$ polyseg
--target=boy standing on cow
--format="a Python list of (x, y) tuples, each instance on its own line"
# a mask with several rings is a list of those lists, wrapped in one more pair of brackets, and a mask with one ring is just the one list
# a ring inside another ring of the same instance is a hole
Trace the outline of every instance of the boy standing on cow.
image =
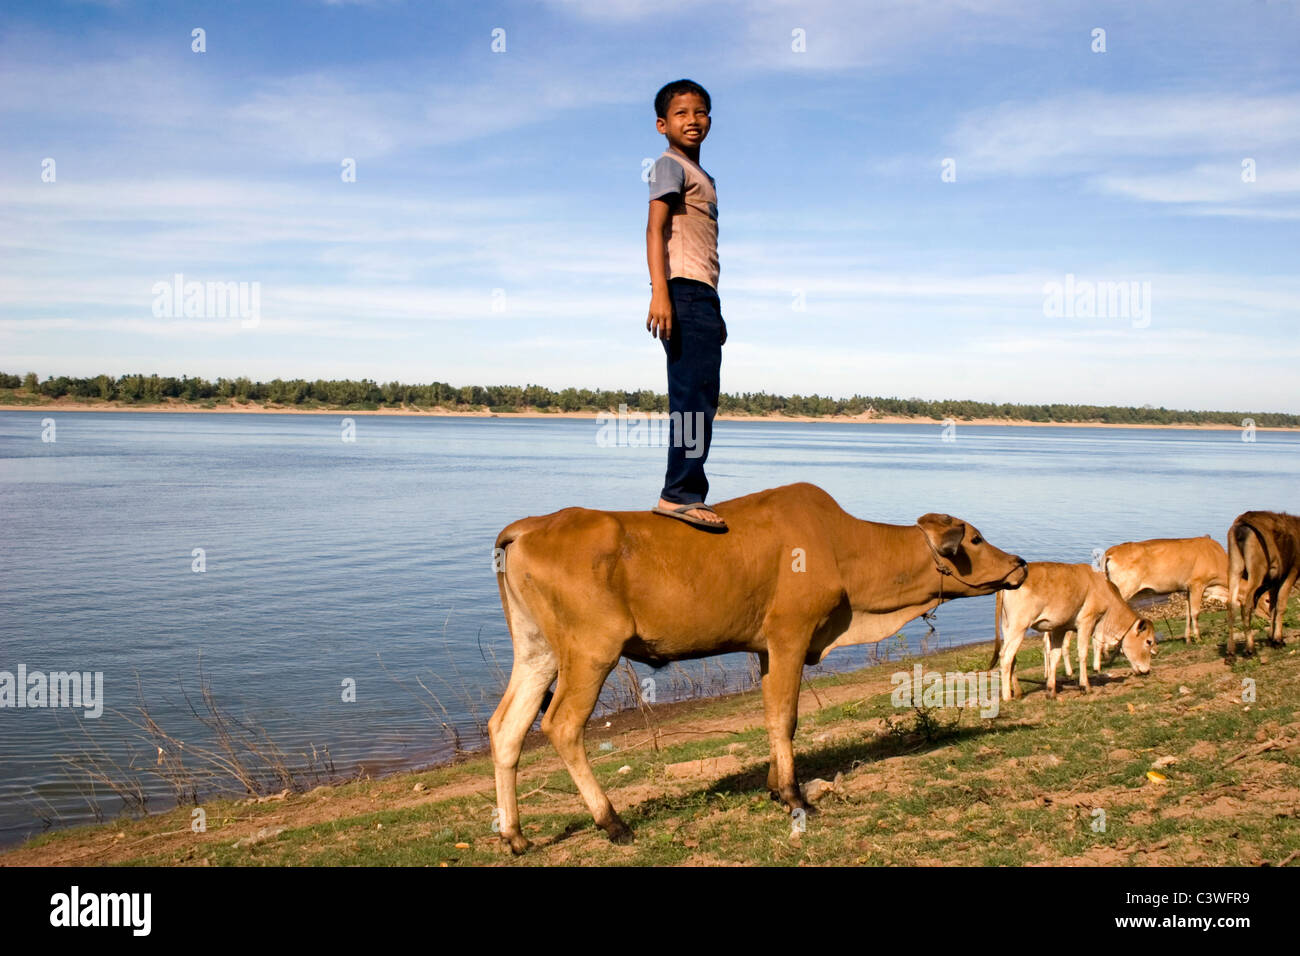
[[(671, 438), (665, 482), (655, 511), (713, 531), (727, 530), (725, 522), (704, 502), (709, 486), (704, 470), (719, 400), (721, 349), (727, 335), (718, 297), (717, 202), (714, 180), (699, 165), (700, 146), (710, 130), (711, 97), (698, 83), (684, 79), (664, 85), (655, 98), (656, 128), (669, 142), (649, 176), (649, 212), (646, 237), (652, 296), (645, 328), (661, 340), (666, 354)], [(695, 428), (694, 441), (688, 449), (682, 430)]]

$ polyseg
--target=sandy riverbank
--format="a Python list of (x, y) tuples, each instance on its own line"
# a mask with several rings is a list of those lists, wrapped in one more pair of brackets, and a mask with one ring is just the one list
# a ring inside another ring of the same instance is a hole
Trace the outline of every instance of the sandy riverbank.
[[(597, 413), (585, 411), (575, 412), (545, 412), (531, 407), (523, 411), (494, 413), (485, 409), (472, 411), (436, 407), (430, 408), (405, 407), (368, 410), (331, 409), (273, 405), (224, 403), (209, 408), (202, 405), (173, 402), (145, 405), (128, 405), (117, 403), (56, 400), (37, 405), (0, 404), (0, 411), (62, 412), (118, 412), (280, 414), (368, 416), (373, 415), (400, 415), (416, 417), (440, 417), (567, 419), (595, 420)], [(769, 422), (867, 424), (912, 424), (938, 427), (942, 422), (931, 417), (887, 415), (864, 413), (859, 415), (795, 416), (770, 413), (765, 415), (719, 414), (716, 420)], [(1114, 424), (1102, 422), (1043, 422), (997, 418), (976, 418), (956, 421), (958, 425), (995, 426), (1128, 428), (1240, 431), (1241, 426), (1232, 424)], [(1296, 427), (1258, 427), (1256, 431), (1298, 431)]]
[[(1225, 668), (1218, 645), (1225, 633), (1222, 611), (1204, 617), (1202, 643), (1166, 640), (1152, 674), (1138, 678), (1121, 660), (1096, 675), (1086, 697), (1068, 679), (1058, 700), (1046, 699), (1034, 641), (1021, 653), (1023, 698), (1003, 703), (993, 719), (937, 708), (929, 724), (891, 698), (899, 672), (965, 673), (985, 666), (989, 644), (962, 645), (927, 657), (890, 661), (849, 673), (809, 678), (800, 697), (795, 763), (805, 784), (821, 778), (816, 823), (792, 835), (789, 819), (765, 793), (768, 749), (761, 699), (755, 691), (630, 710), (591, 722), (585, 739), (599, 780), (637, 835), (633, 844), (615, 846), (595, 824), (557, 754), (539, 730), (526, 740), (518, 787), (523, 827), (533, 846), (524, 857), (512, 857), (490, 825), (495, 797), (490, 757), (479, 752), (449, 766), (300, 784), (277, 793), (204, 798), (206, 828), (195, 833), (193, 806), (47, 833), (0, 853), (0, 866), (525, 866), (812, 865), (1285, 866), (1300, 855), (1295, 828), (1284, 825), (1300, 808), (1300, 777), (1294, 759), (1300, 728), (1291, 704), (1300, 685), (1300, 656), (1259, 645), (1257, 659)], [(1243, 707), (1240, 684), (1244, 670), (1262, 675), (1260, 698)], [(1119, 823), (1103, 834), (1089, 828), (1096, 806), (1105, 807)]]

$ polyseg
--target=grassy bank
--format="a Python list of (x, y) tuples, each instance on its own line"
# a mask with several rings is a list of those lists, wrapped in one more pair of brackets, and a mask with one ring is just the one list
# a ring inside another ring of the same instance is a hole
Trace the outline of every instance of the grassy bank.
[[(759, 693), (660, 706), (649, 716), (633, 712), (593, 722), (587, 741), (597, 775), (637, 838), (632, 846), (614, 846), (596, 828), (554, 750), (535, 733), (520, 765), (521, 813), (533, 850), (512, 859), (490, 829), (495, 801), (490, 760), (483, 757), (429, 771), (354, 782), (281, 797), (205, 803), (206, 832), (191, 832), (191, 807), (136, 820), (50, 833), (0, 857), (6, 865), (450, 865), (969, 864), (1300, 865), (1300, 660), (1295, 641), (1228, 668), (1222, 663), (1223, 613), (1203, 616), (1203, 643), (1162, 642), (1151, 676), (1140, 678), (1119, 657), (1086, 697), (1067, 681), (1057, 702), (1044, 699), (1039, 646), (1022, 651), (1017, 669), (1026, 694), (986, 721), (974, 711), (897, 709), (890, 705), (890, 674), (912, 667), (908, 660), (812, 681), (802, 696), (796, 750), (800, 780), (841, 777), (799, 834), (765, 791), (767, 745)], [(927, 672), (986, 668), (991, 645), (955, 649), (920, 660)], [(1255, 701), (1242, 700), (1245, 678), (1255, 681)], [(1163, 782), (1147, 777), (1158, 760)], [(1293, 602), (1287, 625), (1300, 625)]]

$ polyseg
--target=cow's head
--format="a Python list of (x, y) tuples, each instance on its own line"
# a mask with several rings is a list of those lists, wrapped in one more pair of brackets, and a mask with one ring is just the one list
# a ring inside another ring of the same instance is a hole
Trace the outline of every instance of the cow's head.
[(918, 518), (917, 524), (924, 534), (937, 570), (943, 577), (943, 591), (948, 594), (967, 596), (988, 594), (998, 590), (1018, 588), (1026, 578), (1026, 562), (1017, 555), (1007, 553), (988, 543), (974, 526), (948, 515), (931, 513)]
[(1103, 637), (1102, 651), (1107, 660), (1113, 659), (1116, 653), (1121, 649), (1135, 672), (1144, 675), (1150, 672), (1152, 658), (1157, 655), (1155, 629), (1153, 623), (1145, 618), (1133, 614), (1133, 620), (1119, 639)]

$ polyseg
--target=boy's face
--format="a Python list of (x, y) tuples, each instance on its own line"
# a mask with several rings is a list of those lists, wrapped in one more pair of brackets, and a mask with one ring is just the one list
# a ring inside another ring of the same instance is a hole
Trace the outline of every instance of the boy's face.
[(711, 122), (708, 110), (702, 97), (696, 93), (680, 93), (672, 98), (666, 110), (666, 117), (656, 119), (656, 129), (666, 136), (670, 144), (680, 150), (695, 149), (700, 145), (709, 132)]

